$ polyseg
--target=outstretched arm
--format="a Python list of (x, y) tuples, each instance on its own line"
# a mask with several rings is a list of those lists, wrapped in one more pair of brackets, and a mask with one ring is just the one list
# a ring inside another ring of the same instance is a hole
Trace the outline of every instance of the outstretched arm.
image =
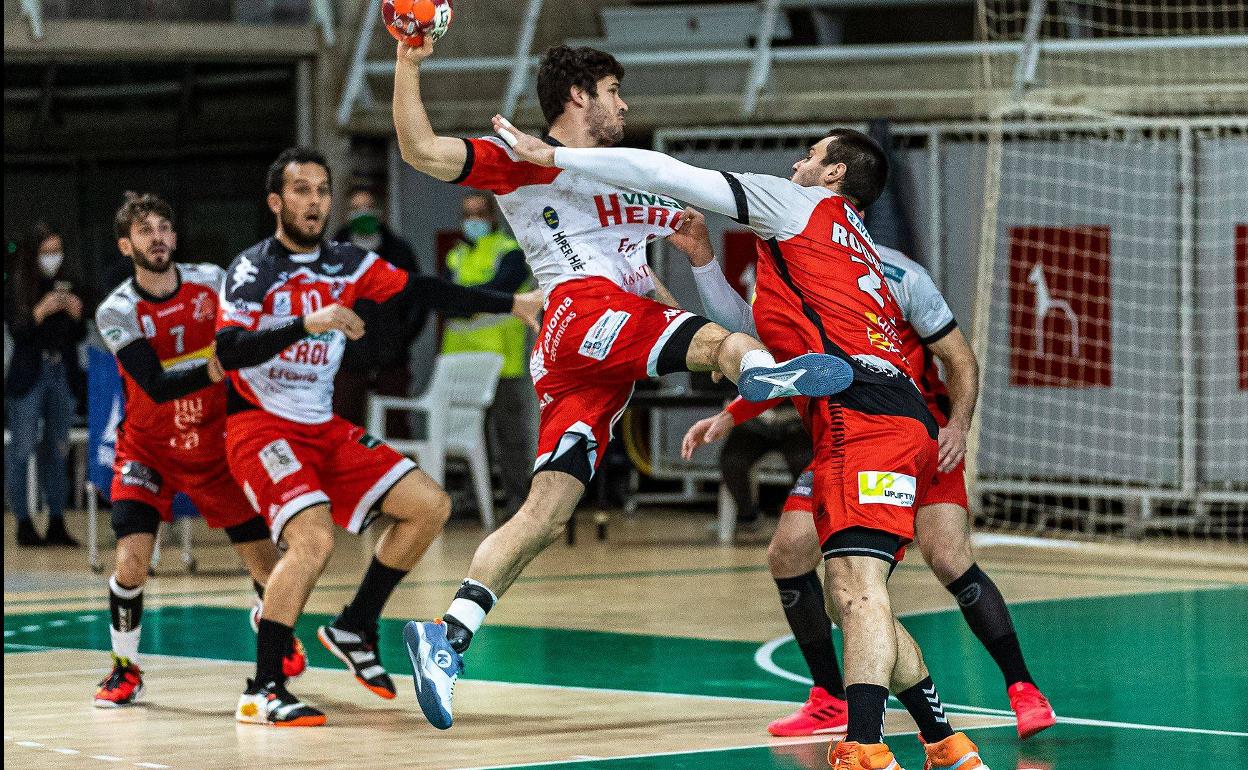
[(693, 205), (735, 218), (738, 214), (737, 197), (729, 176), (721, 172), (696, 167), (657, 152), (625, 148), (579, 148), (553, 147), (533, 136), (521, 133), (504, 118), (495, 115), (494, 128), (504, 140), (510, 144), (521, 159), (542, 166), (562, 168), (623, 187), (668, 195)]
[(462, 139), (436, 135), (431, 125), (420, 94), (420, 64), (433, 53), (433, 40), (426, 35), (423, 45), (417, 49), (398, 42), (392, 108), (401, 158), (415, 169), (443, 181), (455, 181), (463, 172), (467, 156), (466, 144)]

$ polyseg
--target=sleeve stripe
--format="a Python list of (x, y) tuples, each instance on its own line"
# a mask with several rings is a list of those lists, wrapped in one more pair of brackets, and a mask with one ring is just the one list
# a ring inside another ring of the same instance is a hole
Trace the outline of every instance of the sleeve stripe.
[(471, 173), (474, 164), (475, 156), (474, 146), (470, 140), (465, 138), (461, 140), (465, 143), (466, 153), (465, 162), (460, 174), (449, 183), (453, 184), (461, 184), (468, 178)]
[(737, 217), (733, 220), (741, 224), (749, 226), (749, 209), (748, 202), (743, 187), (740, 182), (733, 174), (726, 172), (721, 172), (730, 186), (736, 203), (737, 211)]
[(949, 334), (958, 327), (956, 319), (951, 319), (946, 325), (934, 333), (926, 337), (920, 337), (920, 342), (924, 345), (928, 345), (933, 344)]

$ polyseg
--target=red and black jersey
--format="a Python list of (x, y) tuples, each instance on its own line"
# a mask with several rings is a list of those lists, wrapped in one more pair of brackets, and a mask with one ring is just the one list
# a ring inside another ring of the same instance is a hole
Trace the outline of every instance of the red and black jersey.
[(172, 295), (160, 299), (144, 292), (131, 277), (116, 288), (96, 310), (96, 323), (107, 346), (118, 357), (125, 397), (125, 420), (119, 432), (119, 450), (128, 444), (140, 446), (150, 452), (173, 451), (186, 458), (224, 457), (225, 392), (223, 385), (211, 383), (204, 363), (212, 356), (220, 287), (224, 273), (219, 266), (208, 264), (177, 264), (178, 287)]

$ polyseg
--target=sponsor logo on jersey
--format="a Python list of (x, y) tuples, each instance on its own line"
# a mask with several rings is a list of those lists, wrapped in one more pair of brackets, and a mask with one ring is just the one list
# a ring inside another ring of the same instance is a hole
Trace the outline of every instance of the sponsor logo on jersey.
[(679, 308), (671, 308), (664, 311), (665, 322), (669, 323), (676, 318), (682, 315), (685, 311)]
[(124, 335), (123, 329), (116, 327), (110, 327), (102, 330), (102, 335), (108, 340), (115, 343), (121, 340)]
[(288, 316), (292, 314), (291, 291), (279, 291), (274, 293), (273, 302), (273, 315), (279, 315)]
[(560, 230), (553, 235), (555, 245), (559, 250), (568, 260), (570, 268), (574, 271), (584, 271), (586, 263), (583, 258), (578, 255), (569, 242), (565, 231)]
[(612, 193), (607, 195), (595, 195), (594, 200), (600, 224), (604, 228), (616, 225), (634, 224), (639, 225), (647, 225), (677, 229), (683, 213), (681, 205), (675, 201), (661, 196), (643, 193)]
[(144, 315), (140, 317), (140, 325), (146, 338), (155, 338), (157, 334), (154, 322), (151, 316)]
[(537, 348), (531, 355), (529, 365), (531, 379), (536, 383), (549, 372), (545, 367), (545, 357), (541, 348)]
[(552, 229), (555, 229), (559, 226), (560, 220), (558, 213), (553, 207), (547, 206), (542, 210), (542, 218), (546, 225)]
[(300, 470), (302, 466), (294, 454), (288, 442), (284, 439), (277, 439), (261, 449), (258, 456), (270, 479), (275, 484)]
[(252, 263), (248, 257), (241, 256), (231, 276), (231, 292), (236, 291), (243, 286), (254, 281), (258, 275), (259, 269)]
[(888, 262), (882, 262), (883, 272), (888, 280), (895, 283), (900, 283), (905, 279), (906, 272), (903, 268)]
[(586, 334), (579, 349), (579, 354), (600, 361), (605, 360), (624, 326), (632, 315), (628, 312), (607, 310), (593, 325)]
[(174, 400), (174, 421), (176, 428), (180, 431), (187, 431), (198, 425), (202, 424), (204, 413), (203, 398), (192, 398), (178, 399)]
[(870, 245), (873, 250), (877, 248), (863, 221), (848, 203), (845, 203), (844, 207), (847, 219), (857, 232)]
[(858, 474), (859, 504), (879, 503), (903, 507), (913, 507), (917, 488), (916, 477), (894, 472), (870, 471), (860, 471)]
[(179, 303), (163, 308), (156, 313), (156, 318), (163, 318), (169, 315), (182, 311), (185, 307), (184, 303), (179, 302)]
[(212, 320), (215, 316), (215, 307), (212, 301), (213, 294), (207, 292), (200, 292), (192, 301), (192, 316), (194, 321), (201, 322)]

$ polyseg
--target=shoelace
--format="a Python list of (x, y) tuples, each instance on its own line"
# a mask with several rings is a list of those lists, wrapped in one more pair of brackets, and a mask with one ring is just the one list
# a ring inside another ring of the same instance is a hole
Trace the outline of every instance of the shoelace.
[(125, 680), (126, 674), (130, 673), (130, 667), (114, 666), (113, 671), (99, 683), (99, 686), (108, 690), (116, 690)]

